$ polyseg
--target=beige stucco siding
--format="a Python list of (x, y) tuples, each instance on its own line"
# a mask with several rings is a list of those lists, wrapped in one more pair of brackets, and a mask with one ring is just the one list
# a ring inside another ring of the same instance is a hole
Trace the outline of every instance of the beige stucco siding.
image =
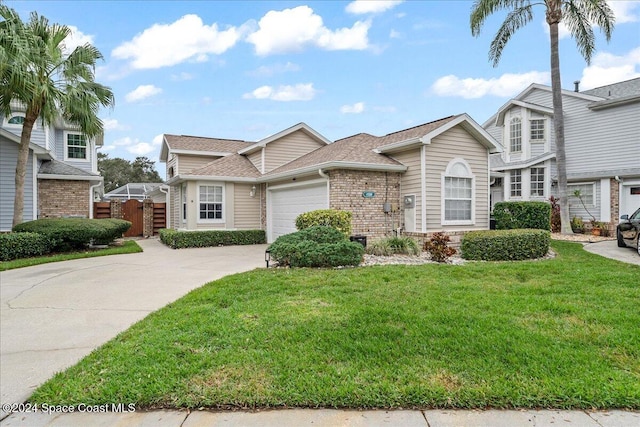
[(234, 186), (234, 218), (235, 228), (240, 229), (261, 229), (260, 205), (261, 195), (261, 185), (255, 185), (256, 188), (254, 197), (251, 197), (252, 184), (236, 184)]
[(393, 154), (392, 157), (407, 167), (407, 171), (401, 175), (401, 201), (405, 195), (415, 195), (415, 232), (421, 232), (422, 210), (421, 211), (422, 200), (421, 169), (420, 164), (421, 156), (420, 154), (421, 148), (411, 150)]
[(271, 172), (270, 171), (323, 146), (304, 132), (299, 130), (283, 137), (266, 145), (265, 150), (265, 173)]
[[(488, 150), (478, 142), (461, 127), (457, 126), (432, 140), (430, 145), (426, 146), (425, 156), (426, 176), (426, 219), (427, 231), (478, 229), (487, 229), (489, 225), (488, 168)], [(441, 209), (443, 197), (442, 175), (445, 171), (449, 162), (456, 158), (462, 158), (468, 163), (475, 178), (475, 224), (462, 226), (448, 225), (442, 225), (442, 218)]]
[(176, 170), (176, 174), (182, 174), (187, 173), (193, 170), (203, 166), (215, 160), (221, 158), (214, 156), (195, 156), (189, 155), (181, 154), (177, 155), (178, 159), (178, 170)]

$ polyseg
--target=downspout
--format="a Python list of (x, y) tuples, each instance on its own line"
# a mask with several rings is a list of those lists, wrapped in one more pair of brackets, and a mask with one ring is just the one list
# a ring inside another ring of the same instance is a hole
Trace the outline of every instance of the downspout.
[(93, 218), (94, 214), (94, 189), (102, 184), (102, 182), (99, 182), (95, 184), (90, 186), (89, 193), (89, 218)]
[[(170, 200), (169, 195), (170, 187), (164, 184), (163, 184), (159, 186), (159, 190), (163, 193), (165, 194), (165, 216), (167, 219), (166, 228), (169, 229), (171, 228), (171, 216), (166, 207), (170, 205), (169, 200)], [(167, 191), (164, 190), (166, 189)]]

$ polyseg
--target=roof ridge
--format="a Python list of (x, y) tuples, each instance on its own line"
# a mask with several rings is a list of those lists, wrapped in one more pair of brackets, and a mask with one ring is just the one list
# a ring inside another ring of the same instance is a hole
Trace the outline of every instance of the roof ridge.
[(456, 116), (457, 115), (451, 115), (446, 117), (435, 120), (421, 124), (404, 129), (389, 133), (383, 136), (384, 137), (392, 135), (403, 132), (420, 127), (431, 124), (441, 121), (445, 120), (450, 119)]
[(181, 135), (173, 134), (164, 134), (165, 136), (184, 137), (192, 138), (205, 139), (212, 139), (230, 141), (248, 143), (253, 144), (256, 142), (244, 140), (228, 138), (214, 137), (191, 135), (179, 134)]

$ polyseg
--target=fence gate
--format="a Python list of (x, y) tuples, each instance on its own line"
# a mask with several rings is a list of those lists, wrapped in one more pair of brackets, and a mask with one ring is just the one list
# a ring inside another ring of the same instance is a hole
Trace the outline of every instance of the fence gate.
[(131, 228), (125, 233), (124, 237), (135, 237), (143, 235), (143, 203), (137, 200), (132, 199), (122, 203), (122, 209), (123, 219), (131, 222), (132, 224)]

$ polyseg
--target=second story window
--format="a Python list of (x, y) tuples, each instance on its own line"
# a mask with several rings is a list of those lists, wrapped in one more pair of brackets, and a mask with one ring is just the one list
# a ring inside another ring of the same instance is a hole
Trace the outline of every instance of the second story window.
[(535, 119), (530, 121), (530, 140), (533, 142), (545, 142), (545, 119)]
[(77, 133), (65, 133), (65, 158), (71, 160), (88, 160), (87, 143), (84, 135)]
[(521, 152), (522, 148), (521, 119), (516, 117), (510, 121), (510, 152)]
[(7, 124), (16, 126), (20, 126), (24, 123), (25, 117), (23, 116), (17, 115), (13, 115), (7, 122)]

